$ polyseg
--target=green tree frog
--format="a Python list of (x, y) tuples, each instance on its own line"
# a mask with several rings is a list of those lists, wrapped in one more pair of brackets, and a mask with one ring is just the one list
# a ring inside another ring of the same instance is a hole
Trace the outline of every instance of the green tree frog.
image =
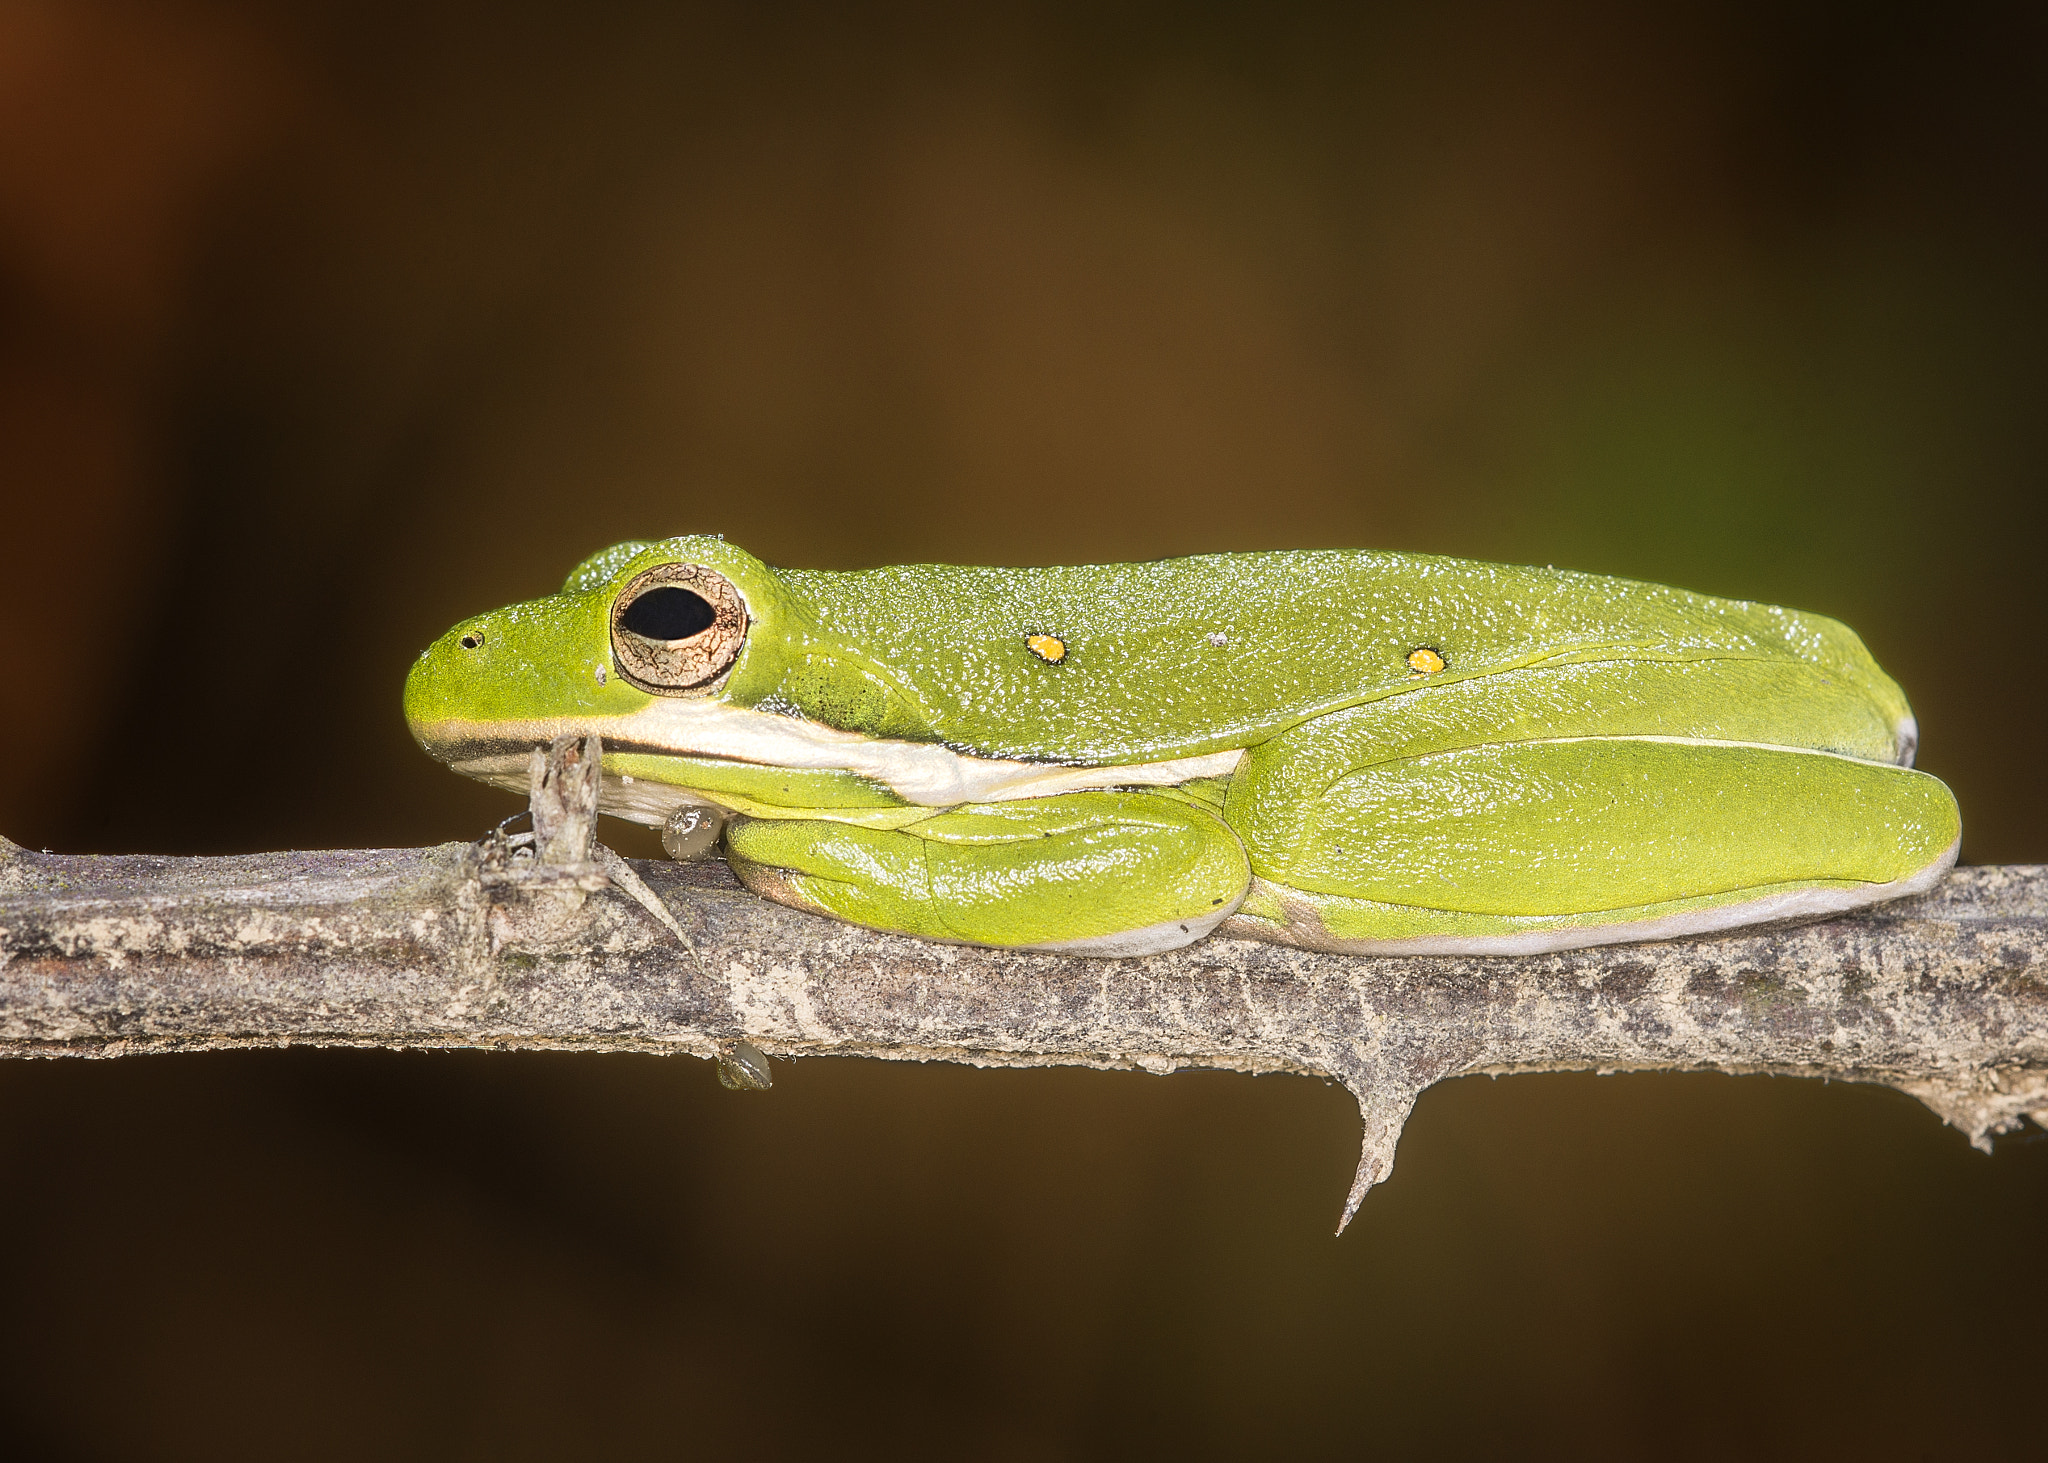
[(1943, 783), (1910, 769), (1917, 734), (1904, 697), (1847, 627), (1816, 615), (1588, 574), (1392, 552), (1267, 552), (1063, 568), (889, 567), (848, 573), (775, 569), (715, 536), (617, 544), (578, 565), (558, 594), (464, 620), (422, 653), (406, 684), (404, 710), (421, 745), (462, 774), (523, 790), (529, 749), (565, 733), (602, 735), (603, 811), (668, 829), (676, 846), (717, 842), (747, 888), (800, 909), (935, 940), (1122, 956), (1169, 950), (1215, 932), (1340, 952), (1513, 954), (1675, 936), (1848, 909), (1930, 888), (1956, 858), (1960, 813)]

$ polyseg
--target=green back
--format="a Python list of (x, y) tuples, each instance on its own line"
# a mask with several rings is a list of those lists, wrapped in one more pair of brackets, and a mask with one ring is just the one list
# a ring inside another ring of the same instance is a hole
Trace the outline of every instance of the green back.
[[(1904, 699), (1847, 628), (1820, 616), (1567, 571), (1384, 552), (1298, 551), (1201, 556), (1145, 563), (1026, 569), (910, 565), (856, 572), (772, 571), (815, 627), (805, 655), (750, 656), (728, 690), (733, 700), (799, 711), (813, 719), (879, 734), (931, 739), (983, 755), (1126, 763), (1250, 745), (1322, 711), (1530, 665), (1598, 661), (1739, 659), (1813, 664), (1852, 683), (1891, 719), (1905, 714)], [(1030, 634), (1057, 635), (1067, 648), (1060, 663), (1047, 663), (1025, 645)], [(1407, 659), (1420, 646), (1440, 652), (1446, 669), (1419, 679)], [(848, 694), (850, 668), (873, 694)]]

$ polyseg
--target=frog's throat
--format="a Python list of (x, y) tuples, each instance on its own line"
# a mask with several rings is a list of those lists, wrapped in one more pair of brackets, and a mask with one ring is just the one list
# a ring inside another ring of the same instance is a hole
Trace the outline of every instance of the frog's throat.
[(1012, 800), (1111, 787), (1173, 785), (1235, 771), (1242, 748), (1137, 764), (1080, 766), (976, 756), (935, 744), (874, 738), (789, 716), (717, 702), (665, 698), (625, 716), (544, 717), (484, 723), (452, 719), (415, 728), (422, 745), (457, 771), (482, 780), (524, 788), (528, 750), (565, 734), (602, 736), (607, 751), (714, 758), (756, 765), (848, 772), (874, 780), (910, 803), (933, 806)]

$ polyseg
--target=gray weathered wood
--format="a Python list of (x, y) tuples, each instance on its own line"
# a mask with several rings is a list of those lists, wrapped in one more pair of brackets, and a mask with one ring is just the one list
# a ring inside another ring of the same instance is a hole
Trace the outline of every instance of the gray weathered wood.
[(1456, 1074), (1568, 1070), (1719, 1069), (1884, 1083), (1916, 1095), (1981, 1146), (2028, 1115), (2048, 1120), (2048, 867), (1960, 869), (1930, 895), (1819, 924), (1751, 929), (1720, 937), (1512, 958), (1366, 958), (1215, 939), (1154, 958), (1106, 960), (944, 945), (873, 932), (797, 912), (744, 893), (721, 864), (629, 863), (590, 841), (596, 746), (564, 743), (535, 771), (533, 804), (540, 833), (428, 848), (185, 858), (36, 854), (0, 839), (0, 1055), (45, 1056), (300, 1045), (630, 1050), (731, 1058), (744, 1080), (756, 1055), (846, 1054), (972, 1063), (1315, 1073), (1341, 1081), (1358, 1097), (1366, 1125), (1361, 1165), (1344, 1216), (1389, 1172), (1402, 1123), (1423, 1088)]

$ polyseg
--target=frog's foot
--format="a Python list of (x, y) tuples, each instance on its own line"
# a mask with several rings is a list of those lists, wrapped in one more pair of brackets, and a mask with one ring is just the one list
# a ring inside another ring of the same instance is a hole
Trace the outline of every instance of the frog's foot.
[(1201, 938), (1237, 909), (1250, 883), (1249, 867), (1240, 841), (1210, 808), (1173, 794), (1099, 791), (951, 809), (897, 829), (877, 829), (819, 819), (742, 821), (727, 836), (730, 864), (750, 890), (785, 904), (876, 928), (954, 942), (1109, 956), (1140, 955), (1173, 949)]

